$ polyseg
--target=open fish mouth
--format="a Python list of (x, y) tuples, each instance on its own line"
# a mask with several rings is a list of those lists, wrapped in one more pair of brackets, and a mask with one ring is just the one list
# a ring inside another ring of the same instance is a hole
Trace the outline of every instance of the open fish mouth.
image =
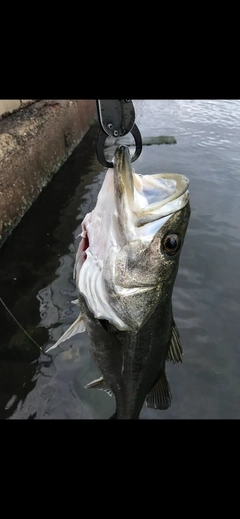
[[(126, 146), (121, 146), (116, 149), (114, 160), (114, 175), (116, 204), (123, 220), (127, 220), (127, 225), (134, 225), (136, 236), (140, 237), (146, 235), (146, 231), (152, 237), (156, 232), (166, 221), (164, 218), (183, 208), (189, 202), (189, 193), (188, 188), (189, 182), (188, 178), (183, 175), (167, 173), (148, 175), (142, 175), (136, 174), (131, 165), (130, 153)], [(142, 227), (158, 219), (158, 223), (148, 227), (144, 230), (137, 231), (137, 228)]]

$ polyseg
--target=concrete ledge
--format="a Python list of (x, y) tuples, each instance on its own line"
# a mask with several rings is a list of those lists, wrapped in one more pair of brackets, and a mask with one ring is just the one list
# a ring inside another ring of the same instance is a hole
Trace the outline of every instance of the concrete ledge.
[(5, 115), (9, 114), (14, 111), (14, 112), (19, 109), (21, 109), (25, 106), (23, 105), (28, 105), (33, 103), (37, 101), (38, 100), (1, 100), (0, 98), (0, 121), (1, 119), (1, 118), (5, 117)]
[(79, 143), (95, 118), (96, 113), (95, 100), (42, 100), (5, 118), (0, 121), (0, 247), (26, 212), (48, 182), (72, 152)]

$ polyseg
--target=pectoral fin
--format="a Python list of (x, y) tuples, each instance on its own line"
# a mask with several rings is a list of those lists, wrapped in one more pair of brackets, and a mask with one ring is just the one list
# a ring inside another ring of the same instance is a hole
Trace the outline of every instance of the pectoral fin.
[(85, 386), (84, 387), (88, 389), (90, 388), (94, 388), (96, 389), (105, 391), (109, 396), (112, 396), (112, 391), (105, 382), (103, 378), (104, 377), (100, 377), (100, 378), (95, 380), (91, 382)]
[(172, 333), (171, 340), (168, 352), (166, 359), (167, 361), (171, 361), (174, 363), (182, 363), (182, 359), (183, 351), (180, 340), (180, 336), (176, 325), (174, 321), (173, 320), (172, 329)]
[(60, 343), (65, 341), (71, 337), (78, 333), (81, 333), (85, 331), (85, 325), (82, 317), (81, 314), (80, 314), (78, 318), (75, 321), (60, 338), (56, 343), (47, 350), (45, 351), (48, 352), (57, 347)]
[(146, 399), (147, 408), (148, 407), (156, 409), (165, 410), (170, 407), (172, 398), (170, 387), (166, 376), (165, 372), (163, 372), (157, 383), (154, 385), (151, 391), (148, 395)]

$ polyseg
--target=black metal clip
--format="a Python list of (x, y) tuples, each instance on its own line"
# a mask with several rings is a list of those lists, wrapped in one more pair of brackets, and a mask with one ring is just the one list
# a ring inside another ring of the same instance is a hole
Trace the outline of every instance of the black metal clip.
[(116, 138), (124, 136), (130, 132), (131, 132), (134, 138), (136, 147), (135, 153), (131, 158), (131, 162), (133, 162), (140, 156), (142, 149), (142, 140), (140, 132), (135, 123), (135, 112), (133, 104), (131, 100), (97, 100), (98, 115), (101, 128), (98, 139), (97, 146), (97, 156), (100, 163), (107, 168), (113, 168), (113, 163), (106, 161), (104, 154), (104, 145), (108, 135)]

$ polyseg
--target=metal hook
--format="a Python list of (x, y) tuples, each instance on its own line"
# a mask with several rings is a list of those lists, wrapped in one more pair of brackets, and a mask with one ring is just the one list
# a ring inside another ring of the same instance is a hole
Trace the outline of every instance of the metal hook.
[(140, 155), (142, 151), (142, 138), (139, 130), (135, 123), (131, 131), (135, 141), (136, 149), (134, 154), (132, 158), (131, 157), (131, 162), (134, 162)]
[[(104, 153), (104, 145), (106, 140), (108, 136), (103, 130), (100, 130), (100, 131), (98, 139), (96, 151), (98, 160), (102, 165), (108, 168), (113, 168), (114, 166), (112, 162), (108, 162), (105, 158)], [(142, 140), (140, 132), (135, 123), (130, 133), (132, 133), (133, 136), (135, 141), (136, 149), (134, 154), (131, 158), (131, 162), (134, 162), (140, 156), (142, 149)]]

